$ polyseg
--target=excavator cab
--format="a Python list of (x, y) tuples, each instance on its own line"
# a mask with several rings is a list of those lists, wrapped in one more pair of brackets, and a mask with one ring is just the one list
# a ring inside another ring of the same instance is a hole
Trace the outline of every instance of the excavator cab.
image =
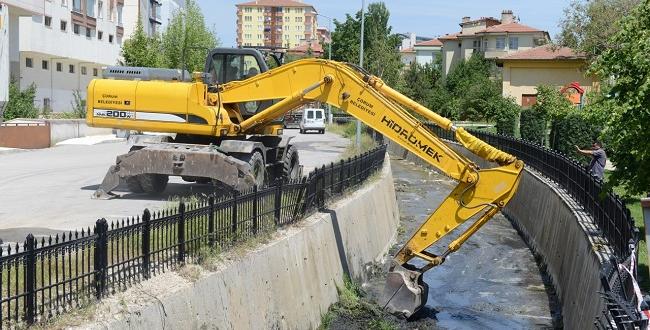
[(261, 53), (257, 49), (243, 48), (216, 48), (209, 53), (206, 59), (205, 72), (208, 73), (208, 84), (213, 85), (248, 79), (260, 73), (268, 71), (267, 63)]

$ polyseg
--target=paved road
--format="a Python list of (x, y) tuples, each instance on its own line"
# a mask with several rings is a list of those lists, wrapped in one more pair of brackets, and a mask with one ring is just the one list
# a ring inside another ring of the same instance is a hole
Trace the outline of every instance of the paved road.
[[(170, 178), (170, 182), (164, 194), (155, 197), (145, 194), (133, 194), (124, 189), (117, 189), (118, 194), (124, 194), (122, 198), (111, 200), (93, 200), (89, 197), (101, 182), (109, 166), (113, 164), (117, 155), (127, 152), (129, 147), (125, 142), (93, 145), (66, 145), (47, 149), (6, 154), (0, 154), (0, 239), (7, 241), (22, 240), (29, 231), (35, 234), (50, 234), (54, 230), (73, 230), (94, 225), (96, 219), (104, 217), (108, 220), (119, 219), (140, 214), (145, 207), (154, 210), (168, 206), (170, 198), (197, 193), (210, 193), (210, 186), (187, 183), (178, 178)], [(295, 136), (293, 143), (297, 146), (305, 174), (317, 166), (336, 160), (350, 141), (334, 134), (298, 134), (298, 130), (286, 130), (285, 134)]]

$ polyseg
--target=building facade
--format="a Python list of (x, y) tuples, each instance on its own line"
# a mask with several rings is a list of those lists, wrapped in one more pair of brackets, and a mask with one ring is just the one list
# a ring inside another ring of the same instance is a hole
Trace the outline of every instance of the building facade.
[(416, 43), (413, 48), (415, 55), (415, 59), (417, 63), (421, 65), (430, 64), (434, 64), (438, 63), (438, 59), (442, 56), (442, 50), (443, 44), (440, 40), (436, 39), (432, 39), (427, 41)]
[(124, 32), (127, 39), (130, 37), (134, 31), (139, 17), (142, 22), (144, 31), (147, 35), (152, 36), (163, 32), (171, 20), (174, 13), (185, 8), (185, 0), (124, 0), (123, 21)]
[(237, 46), (245, 46), (283, 48), (295, 48), (305, 43), (310, 44), (313, 40), (317, 40), (317, 12), (313, 6), (300, 1), (286, 0), (258, 0), (237, 4)]
[[(582, 96), (587, 92), (597, 89), (599, 85), (598, 80), (594, 77), (586, 74), (586, 57), (566, 47), (555, 49), (549, 46), (541, 46), (519, 52), (497, 59), (497, 62), (503, 64), (503, 97), (514, 97), (518, 105), (525, 107), (531, 106), (537, 101), (537, 86), (542, 85), (555, 86), (558, 90), (567, 89), (580, 91)], [(574, 104), (581, 104), (584, 99), (580, 97), (570, 98)]]
[(484, 17), (473, 20), (469, 17), (464, 17), (460, 25), (462, 31), (437, 38), (442, 42), (442, 62), (444, 76), (461, 60), (467, 60), (475, 53), (480, 52), (487, 58), (497, 59), (521, 51), (544, 45), (549, 42), (550, 38), (548, 32), (521, 24), (511, 10), (503, 10), (500, 20), (492, 17)]

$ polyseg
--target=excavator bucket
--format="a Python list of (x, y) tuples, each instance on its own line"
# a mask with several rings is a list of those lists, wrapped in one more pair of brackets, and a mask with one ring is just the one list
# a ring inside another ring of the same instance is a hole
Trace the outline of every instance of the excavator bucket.
[(386, 285), (382, 296), (383, 300), (384, 310), (400, 318), (408, 319), (420, 310), (426, 303), (428, 295), (428, 285), (422, 281), (422, 273), (417, 270), (411, 270), (399, 265), (393, 265), (390, 269), (386, 279)]

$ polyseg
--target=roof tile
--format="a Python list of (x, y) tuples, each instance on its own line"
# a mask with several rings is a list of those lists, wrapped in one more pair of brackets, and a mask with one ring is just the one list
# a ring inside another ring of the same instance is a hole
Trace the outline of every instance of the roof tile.
[(421, 42), (420, 43), (416, 43), (415, 46), (441, 46), (443, 45), (441, 41), (435, 38), (430, 40)]
[(551, 45), (545, 45), (517, 52), (501, 58), (500, 61), (511, 60), (577, 60), (586, 58), (585, 54), (579, 53), (568, 47), (561, 47), (557, 48)]
[(494, 33), (515, 32), (544, 32), (544, 31), (531, 27), (515, 22), (511, 22), (513, 23), (495, 25), (479, 31), (475, 34), (484, 33)]

